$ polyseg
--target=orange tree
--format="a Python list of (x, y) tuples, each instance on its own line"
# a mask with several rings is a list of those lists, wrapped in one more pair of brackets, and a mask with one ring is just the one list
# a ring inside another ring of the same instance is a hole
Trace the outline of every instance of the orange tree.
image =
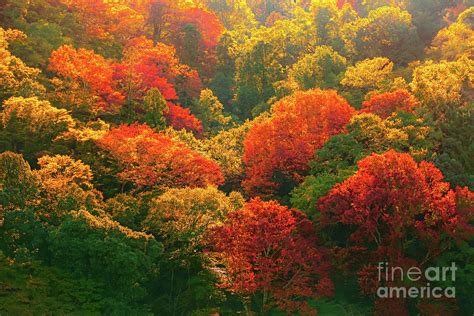
[(167, 135), (155, 133), (152, 129), (145, 124), (141, 125), (135, 124), (130, 126), (122, 125), (113, 129), (98, 140), (98, 146), (109, 152), (110, 156), (118, 162), (122, 169), (117, 175), (121, 180), (130, 181), (138, 186), (152, 186), (157, 185), (165, 187), (203, 187), (207, 185), (217, 185), (222, 183), (224, 179), (217, 163), (191, 150), (183, 143), (177, 142)]
[(335, 90), (310, 90), (305, 92), (298, 92), (277, 102), (273, 107), (271, 117), (267, 120), (255, 123), (247, 134), (244, 144), (244, 159), (247, 177), (243, 182), (243, 186), (249, 195), (262, 194), (270, 195), (275, 193), (284, 194), (296, 184), (300, 182), (309, 169), (308, 162), (313, 158), (315, 150), (322, 146), (329, 137), (342, 132), (355, 111)]

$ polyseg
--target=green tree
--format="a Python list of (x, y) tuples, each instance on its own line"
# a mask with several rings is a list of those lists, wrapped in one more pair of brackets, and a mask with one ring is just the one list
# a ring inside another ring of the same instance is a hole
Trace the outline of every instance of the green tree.
[(471, 104), (459, 109), (448, 112), (446, 117), (446, 121), (441, 124), (442, 138), (439, 154), (436, 158), (435, 163), (442, 171), (446, 179), (454, 186), (468, 186), (470, 190), (474, 190), (474, 162), (472, 158), (474, 155), (474, 142), (473, 138), (474, 132), (474, 106)]
[[(12, 152), (7, 151), (0, 154), (0, 205), (6, 209), (10, 206), (17, 207), (24, 207), (27, 201), (34, 197), (37, 192), (39, 184), (38, 179), (32, 171), (28, 162), (24, 160), (21, 154), (17, 154)], [(0, 210), (0, 217), (2, 216), (2, 212)]]
[(157, 277), (158, 269), (158, 261), (162, 253), (161, 246), (151, 235), (131, 230), (106, 217), (100, 216), (95, 216), (84, 210), (71, 212), (59, 226), (51, 231), (49, 240), (52, 264), (76, 275), (94, 279), (106, 285), (108, 293), (116, 293), (124, 303), (132, 304), (146, 296), (146, 282), (152, 280)]
[(165, 99), (157, 88), (151, 88), (146, 94), (143, 100), (143, 105), (145, 113), (143, 116), (143, 121), (149, 126), (156, 129), (160, 130), (166, 128), (166, 120), (164, 114), (168, 112), (168, 107)]
[(215, 133), (229, 125), (232, 118), (223, 114), (224, 107), (217, 97), (213, 93), (211, 89), (205, 89), (201, 91), (199, 99), (194, 107), (193, 112), (202, 123), (205, 132), (208, 133), (214, 132)]
[(275, 84), (280, 81), (286, 79), (286, 70), (300, 58), (313, 44), (310, 27), (306, 16), (302, 15), (290, 20), (279, 20), (271, 27), (262, 27), (253, 31), (239, 43), (233, 45), (233, 56), (235, 60), (236, 71), (235, 78), (235, 92), (233, 112), (237, 114), (241, 120), (257, 116), (262, 112), (269, 109), (269, 105), (276, 93)]
[(430, 43), (437, 32), (447, 24), (444, 18), (447, 9), (452, 5), (452, 1), (440, 0), (419, 0), (415, 1), (408, 1), (407, 8), (413, 18), (413, 24), (417, 27), (417, 32), (421, 41), (421, 44), (425, 45)]

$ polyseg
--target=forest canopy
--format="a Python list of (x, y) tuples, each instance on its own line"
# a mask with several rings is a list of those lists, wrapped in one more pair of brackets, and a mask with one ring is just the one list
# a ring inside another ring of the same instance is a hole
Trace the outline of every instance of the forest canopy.
[[(75, 314), (140, 315), (471, 315), (474, 311), (474, 3), (470, 0), (83, 0), (5, 0), (0, 2), (0, 315)], [(428, 275), (414, 279), (381, 277), (381, 268), (417, 269), (421, 271), (455, 265), (456, 278), (431, 280)], [(426, 288), (446, 290), (443, 295), (380, 296), (380, 288), (397, 288), (400, 292)], [(455, 296), (445, 294), (454, 287)]]

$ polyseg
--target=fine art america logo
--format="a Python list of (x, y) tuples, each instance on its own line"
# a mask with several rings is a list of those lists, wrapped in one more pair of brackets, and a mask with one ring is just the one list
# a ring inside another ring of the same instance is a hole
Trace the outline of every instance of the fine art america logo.
[(380, 286), (377, 290), (377, 297), (382, 298), (455, 298), (455, 287), (453, 286), (444, 288), (433, 285), (433, 282), (451, 281), (455, 283), (457, 266), (453, 261), (450, 266), (438, 267), (429, 267), (423, 270), (418, 267), (414, 266), (407, 269), (399, 266), (391, 266), (386, 262), (379, 262), (377, 269), (378, 271), (378, 278), (379, 284), (399, 284), (400, 282), (417, 284), (414, 286), (409, 287), (403, 286)]

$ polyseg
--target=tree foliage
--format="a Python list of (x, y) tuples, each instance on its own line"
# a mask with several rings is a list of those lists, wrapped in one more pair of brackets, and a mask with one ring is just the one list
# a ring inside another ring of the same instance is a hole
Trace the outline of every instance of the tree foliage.
[(325, 141), (331, 136), (344, 131), (344, 127), (354, 113), (354, 109), (350, 107), (348, 103), (333, 90), (310, 90), (306, 92), (300, 92), (279, 101), (273, 106), (270, 118), (254, 124), (248, 133), (244, 143), (244, 162), (246, 166), (246, 173), (247, 177), (243, 183), (244, 187), (249, 194), (254, 195), (258, 193), (267, 194), (277, 193), (281, 190), (287, 190), (302, 180), (308, 169), (308, 163), (316, 149), (322, 146)]
[(3, 148), (22, 153), (29, 161), (39, 152), (53, 149), (52, 143), (54, 139), (75, 125), (75, 122), (66, 110), (57, 108), (51, 105), (49, 101), (44, 101), (40, 100), (36, 97), (25, 98), (21, 97), (12, 97), (3, 103), (3, 109), (0, 113), (1, 127), (0, 132)]
[(0, 65), (0, 87), (2, 91), (0, 93), (0, 101), (4, 100), (13, 95), (17, 95), (27, 97), (29, 96), (40, 95), (44, 93), (44, 87), (36, 80), (41, 71), (35, 68), (29, 67), (19, 58), (14, 56), (9, 49), (9, 41), (26, 36), (23, 33), (17, 30), (5, 30), (0, 27), (0, 54), (1, 58)]
[(425, 107), (429, 107), (435, 118), (443, 120), (446, 115), (449, 111), (457, 108), (461, 105), (468, 103), (473, 84), (471, 76), (473, 64), (473, 60), (465, 58), (454, 62), (444, 61), (435, 64), (433, 61), (428, 61), (415, 69), (413, 75), (413, 79), (410, 85), (413, 92), (422, 102)]
[(68, 104), (71, 109), (84, 109), (91, 112), (104, 111), (116, 111), (123, 101), (124, 97), (120, 92), (115, 89), (113, 81), (113, 71), (110, 63), (106, 59), (90, 50), (81, 48), (77, 50), (71, 46), (62, 46), (51, 53), (48, 70), (56, 72), (60, 79), (53, 79), (52, 83), (56, 88), (56, 93), (55, 97), (61, 104)]
[[(394, 151), (389, 151), (381, 155), (374, 154), (360, 161), (357, 173), (341, 184), (336, 184), (327, 195), (319, 200), (318, 207), (321, 212), (321, 226), (326, 227), (341, 224), (338, 234), (333, 236), (341, 262), (345, 267), (357, 272), (360, 289), (367, 295), (373, 295), (382, 280), (377, 279), (377, 269), (369, 264), (376, 262), (389, 262), (390, 266), (401, 266), (426, 265), (453, 240), (466, 238), (470, 230), (469, 223), (472, 219), (472, 215), (466, 205), (473, 205), (473, 195), (467, 188), (451, 190), (449, 184), (444, 182), (441, 172), (430, 163), (424, 161), (417, 163), (407, 154), (401, 154)], [(388, 309), (394, 304), (403, 310), (405, 305), (404, 298), (393, 301), (378, 299), (375, 306), (381, 312)], [(391, 284), (402, 286), (398, 280), (386, 280)], [(358, 256), (359, 260), (351, 260), (350, 256)]]
[[(473, 238), (474, 136), (472, 117), (474, 8), (469, 0), (1, 0), (0, 5), (0, 268), (0, 315), (55, 314), (206, 315), (315, 315), (470, 315), (473, 309)], [(456, 299), (428, 297), (382, 299), (376, 294), (379, 286), (414, 287), (423, 292), (427, 279), (378, 282), (377, 267), (381, 261), (404, 269), (449, 266), (456, 261), (456, 280), (431, 281), (431, 289), (456, 287)]]
[(274, 304), (288, 311), (308, 311), (312, 309), (303, 302), (292, 299), (296, 297), (317, 297), (331, 295), (333, 288), (332, 282), (327, 278), (328, 266), (321, 261), (324, 257), (324, 251), (315, 248), (315, 241), (310, 222), (298, 211), (280, 205), (275, 201), (264, 202), (257, 198), (245, 204), (242, 209), (230, 213), (226, 221), (212, 230), (211, 243), (216, 254), (225, 265), (225, 271), (219, 271), (221, 282), (221, 286), (245, 298), (253, 295), (258, 291), (262, 291), (263, 295), (260, 307), (264, 311)]
[(370, 112), (378, 115), (383, 118), (389, 117), (392, 113), (400, 111), (411, 112), (419, 105), (419, 103), (414, 96), (410, 94), (407, 90), (401, 89), (396, 91), (378, 94), (374, 94), (370, 96), (369, 100), (363, 102), (361, 112)]
[(105, 134), (98, 142), (99, 146), (107, 151), (122, 166), (122, 171), (116, 175), (123, 181), (130, 181), (138, 186), (149, 186), (158, 185), (164, 187), (180, 187), (184, 186), (199, 187), (209, 185), (217, 185), (224, 181), (219, 166), (213, 161), (189, 149), (185, 144), (175, 141), (163, 134), (155, 133), (149, 126), (136, 124), (131, 126), (122, 125)]

